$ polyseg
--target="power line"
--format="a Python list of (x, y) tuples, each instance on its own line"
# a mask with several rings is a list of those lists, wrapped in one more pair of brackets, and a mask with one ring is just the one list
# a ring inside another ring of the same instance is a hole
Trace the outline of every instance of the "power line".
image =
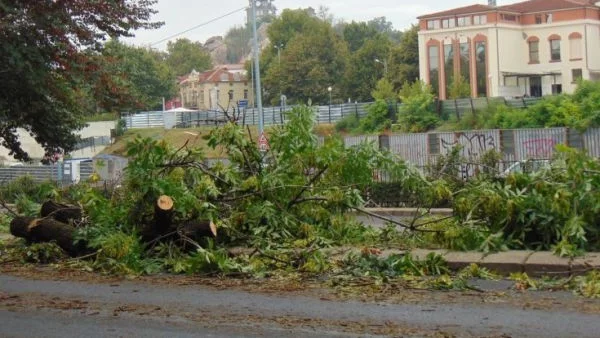
[(247, 9), (247, 7), (243, 7), (233, 11), (200, 24), (188, 29), (165, 38), (151, 44), (150, 45), (150, 46), (154, 46), (163, 42), (191, 31), (207, 25), (214, 22), (241, 11)]

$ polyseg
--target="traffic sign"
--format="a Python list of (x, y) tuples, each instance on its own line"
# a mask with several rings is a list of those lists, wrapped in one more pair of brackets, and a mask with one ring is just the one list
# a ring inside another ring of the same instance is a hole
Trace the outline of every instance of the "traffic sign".
[(248, 100), (246, 99), (242, 99), (238, 100), (238, 107), (243, 108), (247, 108), (248, 106)]
[(259, 138), (258, 140), (259, 150), (264, 152), (268, 151), (270, 147), (269, 146), (268, 140), (264, 133), (262, 133)]

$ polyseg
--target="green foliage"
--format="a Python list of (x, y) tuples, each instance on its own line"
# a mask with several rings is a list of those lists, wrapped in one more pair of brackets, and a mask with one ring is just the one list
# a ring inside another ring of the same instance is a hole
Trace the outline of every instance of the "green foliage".
[(59, 194), (57, 185), (53, 182), (46, 182), (38, 183), (29, 175), (19, 177), (5, 184), (0, 187), (0, 199), (8, 203), (14, 203), (22, 197), (24, 196), (36, 203), (41, 203), (47, 199), (52, 198), (57, 198)]
[(560, 147), (559, 158), (554, 161), (550, 169), (543, 169), (530, 174), (517, 173), (509, 175), (505, 180), (477, 180), (468, 183), (464, 189), (458, 192), (454, 200), (454, 209), (460, 222), (479, 224), (485, 227), (491, 236), (487, 242), (496, 246), (503, 242), (508, 248), (519, 249), (525, 248), (542, 249), (554, 249), (556, 253), (565, 256), (577, 255), (580, 250), (595, 250), (600, 247), (600, 237), (596, 225), (599, 221), (597, 212), (600, 201), (600, 181), (596, 173), (600, 171), (600, 165), (597, 161), (576, 150)]
[(155, 110), (162, 106), (162, 97), (172, 97), (176, 92), (176, 82), (175, 73), (169, 69), (162, 54), (145, 48), (129, 46), (116, 40), (111, 40), (105, 44), (102, 54), (104, 60), (104, 71), (115, 74), (109, 86), (114, 86), (114, 82), (118, 82), (121, 88), (126, 88), (125, 92), (115, 92), (112, 88), (106, 95), (111, 97), (113, 103), (105, 103), (102, 108), (111, 112), (117, 111), (121, 109), (140, 109)]
[(8, 233), (9, 231), (9, 226), (12, 219), (13, 218), (8, 215), (3, 213), (0, 213), (0, 233)]
[(382, 278), (393, 278), (405, 275), (418, 276), (438, 276), (448, 272), (447, 264), (441, 255), (431, 253), (422, 261), (415, 260), (410, 254), (402, 254), (404, 255), (393, 254), (386, 257), (381, 257), (372, 253), (368, 250), (364, 250), (360, 253), (351, 253), (346, 256), (341, 263), (341, 268), (344, 272), (356, 277), (363, 277), (368, 276)]
[(210, 69), (212, 66), (212, 60), (209, 52), (205, 50), (200, 42), (193, 42), (186, 38), (180, 38), (173, 42), (169, 41), (167, 44), (167, 54), (166, 61), (172, 73), (176, 76), (188, 75), (193, 70), (200, 72)]
[(397, 92), (406, 82), (411, 83), (417, 81), (419, 78), (418, 34), (419, 29), (418, 25), (414, 25), (403, 33), (399, 44), (393, 48), (390, 54), (390, 60), (388, 66), (388, 78)]
[(20, 160), (29, 160), (29, 156), (22, 148), (17, 134), (17, 128), (22, 127), (32, 134), (48, 156), (58, 153), (68, 153), (79, 141), (73, 131), (83, 127), (82, 117), (90, 112), (90, 107), (101, 107), (114, 100), (114, 96), (104, 94), (111, 92), (117, 94), (128, 90), (119, 81), (119, 76), (104, 69), (104, 60), (99, 55), (104, 41), (109, 37), (116, 38), (130, 35), (133, 30), (160, 27), (161, 23), (150, 22), (156, 0), (139, 0), (118, 3), (90, 2), (85, 3), (45, 1), (18, 1), (2, 2), (0, 9), (0, 34), (2, 45), (0, 52), (0, 64), (5, 66), (0, 69), (0, 80), (3, 84), (0, 88), (0, 133), (4, 146), (11, 150), (14, 157)]
[(336, 121), (335, 127), (336, 131), (341, 132), (351, 132), (359, 129), (360, 124), (360, 120), (359, 117), (353, 114), (345, 117), (337, 122)]
[(449, 99), (454, 99), (467, 98), (471, 96), (471, 91), (470, 84), (468, 80), (462, 76), (459, 76), (455, 78), (453, 77), (449, 80), (452, 84), (449, 91), (448, 96)]
[(368, 114), (360, 120), (360, 130), (367, 133), (380, 132), (391, 127), (391, 121), (389, 118), (389, 108), (387, 102), (383, 100), (377, 100), (374, 104), (370, 105), (368, 109)]
[(35, 243), (25, 247), (20, 247), (22, 261), (26, 263), (44, 264), (48, 264), (55, 263), (67, 257), (65, 253), (57, 244), (53, 242), (47, 243)]
[(378, 81), (374, 90), (371, 92), (371, 96), (376, 100), (383, 100), (387, 102), (392, 102), (396, 100), (397, 94), (394, 89), (391, 83), (387, 79), (383, 78)]
[(576, 277), (574, 281), (574, 289), (575, 293), (584, 297), (589, 298), (593, 298), (595, 299), (600, 298), (600, 272), (595, 270), (583, 276)]
[(438, 117), (433, 112), (434, 96), (431, 91), (430, 87), (421, 81), (411, 83), (405, 83), (400, 91), (399, 97), (402, 103), (402, 108), (398, 118), (398, 126), (402, 131), (417, 132), (423, 132), (435, 128), (439, 121)]

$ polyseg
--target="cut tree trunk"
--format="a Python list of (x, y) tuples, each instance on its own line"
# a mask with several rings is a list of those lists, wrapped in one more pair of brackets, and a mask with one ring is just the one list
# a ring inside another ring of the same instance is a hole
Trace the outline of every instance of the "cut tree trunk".
[(29, 236), (29, 228), (32, 223), (37, 219), (32, 217), (18, 216), (13, 219), (10, 224), (10, 232), (13, 236), (17, 237), (26, 238), (26, 240)]
[(85, 251), (86, 246), (82, 243), (78, 245), (74, 245), (74, 237), (75, 227), (51, 218), (34, 219), (29, 217), (15, 217), (11, 223), (11, 233), (15, 236), (24, 238), (31, 242), (37, 243), (55, 241), (59, 247), (66, 251), (69, 255), (74, 256)]
[(42, 204), (41, 211), (40, 210), (41, 217), (51, 217), (61, 222), (66, 223), (77, 223), (71, 221), (81, 220), (82, 216), (82, 211), (80, 207), (58, 203), (48, 200)]
[(198, 239), (204, 237), (217, 238), (217, 230), (216, 226), (212, 221), (206, 220), (191, 220), (184, 223), (180, 225), (179, 230), (180, 233), (186, 236), (194, 239)]
[(163, 235), (168, 232), (171, 228), (173, 215), (173, 209), (174, 203), (171, 197), (165, 195), (161, 195), (157, 200), (155, 205), (154, 222), (154, 226), (155, 230), (159, 235)]

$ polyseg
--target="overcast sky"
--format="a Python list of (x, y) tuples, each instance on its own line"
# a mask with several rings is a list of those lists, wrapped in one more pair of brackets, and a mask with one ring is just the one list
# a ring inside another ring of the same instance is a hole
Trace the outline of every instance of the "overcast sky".
[[(326, 6), (337, 20), (352, 21), (367, 21), (376, 17), (385, 16), (387, 20), (393, 23), (395, 29), (404, 30), (412, 24), (417, 23), (416, 17), (421, 15), (457, 7), (465, 6), (477, 3), (487, 4), (487, 0), (448, 0), (444, 1), (436, 0), (274, 0), (279, 14), (284, 8), (303, 8), (312, 7), (316, 9), (320, 6)], [(155, 21), (164, 21), (165, 25), (161, 29), (149, 31), (135, 31), (136, 37), (126, 41), (138, 45), (146, 45), (153, 44), (163, 39), (214, 19), (230, 12), (248, 6), (248, 0), (159, 0), (155, 7), (159, 12), (155, 17)], [(228, 29), (236, 25), (243, 25), (246, 19), (246, 11), (241, 11), (234, 14), (181, 35), (191, 40), (203, 42), (212, 36), (225, 35)], [(498, 5), (503, 5), (518, 2), (518, 0), (497, 0)], [(153, 45), (154, 48), (164, 49), (167, 42)]]

